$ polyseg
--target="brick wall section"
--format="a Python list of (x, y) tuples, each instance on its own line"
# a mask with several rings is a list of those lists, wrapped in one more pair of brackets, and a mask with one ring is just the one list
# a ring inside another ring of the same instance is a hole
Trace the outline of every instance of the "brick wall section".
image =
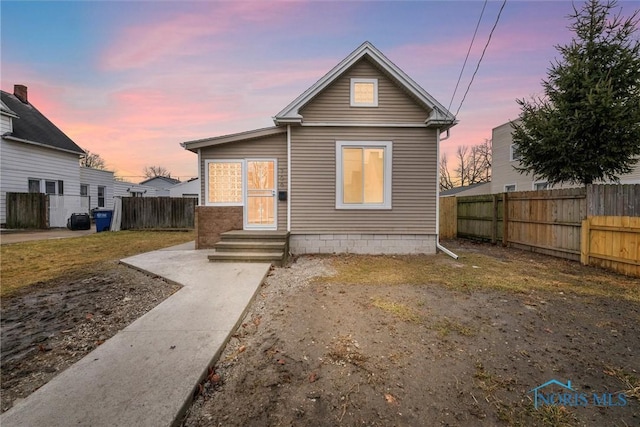
[(292, 254), (297, 255), (323, 253), (329, 254), (334, 253), (379, 254), (436, 254), (436, 236), (423, 234), (408, 234), (404, 235), (390, 234), (306, 234), (304, 235), (290, 235), (290, 250)]
[(243, 206), (238, 206), (224, 207), (198, 206), (196, 209), (195, 221), (196, 237), (196, 249), (206, 249), (213, 248), (216, 243), (220, 240), (220, 234), (227, 231), (234, 230), (243, 230)]

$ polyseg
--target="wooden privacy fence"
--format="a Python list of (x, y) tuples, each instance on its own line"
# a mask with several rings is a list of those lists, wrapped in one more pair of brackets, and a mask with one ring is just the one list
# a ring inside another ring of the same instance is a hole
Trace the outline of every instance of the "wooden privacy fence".
[(640, 277), (640, 217), (618, 216), (591, 216), (582, 221), (581, 262), (586, 265), (591, 265), (610, 269), (628, 275)]
[(456, 238), (457, 228), (457, 220), (456, 197), (442, 197), (439, 202), (440, 206), (439, 215), (439, 236), (443, 239), (449, 239)]
[[(591, 216), (626, 217), (640, 217), (640, 185), (592, 185), (580, 188), (505, 193), (476, 196), (457, 197), (455, 205), (446, 198), (440, 198), (440, 218), (456, 218), (456, 230), (447, 229), (446, 233), (464, 238), (480, 239), (564, 258), (579, 261), (583, 250), (581, 245), (583, 237), (583, 220)], [(626, 236), (621, 241), (623, 245), (633, 244)], [(451, 225), (441, 219), (440, 228), (443, 232), (443, 226)], [(636, 260), (640, 255), (624, 247), (628, 254), (635, 253)]]
[(49, 227), (48, 215), (49, 209), (49, 200), (47, 195), (43, 193), (18, 193), (6, 192), (6, 227), (12, 229), (26, 229), (30, 228), (41, 229), (45, 229)]
[(194, 228), (195, 207), (197, 202), (195, 198), (148, 197), (147, 197), (122, 197), (122, 220), (121, 229), (190, 229)]

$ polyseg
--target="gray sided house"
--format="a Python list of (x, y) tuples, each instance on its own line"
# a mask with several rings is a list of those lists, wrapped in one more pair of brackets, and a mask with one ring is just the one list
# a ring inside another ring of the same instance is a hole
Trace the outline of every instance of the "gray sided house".
[(197, 248), (211, 247), (218, 241), (220, 233), (230, 230), (277, 230), (290, 232), (290, 251), (294, 254), (317, 253), (435, 253), (437, 241), (438, 148), (440, 135), (455, 124), (454, 116), (371, 44), (365, 42), (274, 117), (274, 127), (183, 143), (184, 148), (198, 154), (201, 186), (201, 205), (197, 209)]

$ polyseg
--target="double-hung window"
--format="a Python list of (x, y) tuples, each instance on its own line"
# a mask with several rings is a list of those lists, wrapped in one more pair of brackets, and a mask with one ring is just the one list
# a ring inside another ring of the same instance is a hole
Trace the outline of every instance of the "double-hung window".
[(388, 141), (356, 142), (350, 141), (336, 141), (336, 209), (391, 209), (391, 192), (392, 142)]
[(97, 187), (98, 197), (98, 206), (99, 208), (103, 208), (105, 207), (106, 187), (104, 186), (99, 186)]
[(223, 206), (243, 206), (243, 160), (206, 160), (206, 205)]

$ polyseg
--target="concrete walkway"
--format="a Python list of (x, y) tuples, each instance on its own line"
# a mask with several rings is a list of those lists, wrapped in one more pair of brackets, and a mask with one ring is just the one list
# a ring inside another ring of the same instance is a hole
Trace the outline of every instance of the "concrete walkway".
[(170, 426), (178, 424), (191, 401), (195, 389), (220, 354), (222, 349), (241, 320), (248, 306), (269, 270), (270, 264), (210, 263), (207, 258), (210, 251), (188, 250), (189, 244), (165, 250), (152, 252), (124, 259), (123, 263), (185, 286), (169, 298), (83, 358), (1, 416), (0, 423), (3, 427), (20, 426)]

